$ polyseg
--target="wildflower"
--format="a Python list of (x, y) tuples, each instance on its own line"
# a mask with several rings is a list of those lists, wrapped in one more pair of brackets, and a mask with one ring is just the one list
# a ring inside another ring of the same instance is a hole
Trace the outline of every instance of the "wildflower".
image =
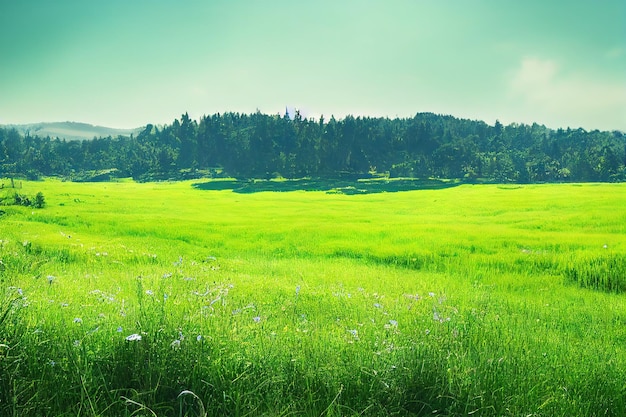
[(202, 339), (202, 336), (201, 335), (197, 335), (196, 339), (199, 343)]
[(20, 288), (18, 288), (17, 291), (20, 296), (23, 296), (23, 290)]
[(146, 291), (145, 293), (150, 296), (151, 296), (155, 293), (151, 290), (146, 290)]
[(253, 319), (255, 323), (259, 323), (261, 321), (261, 317), (260, 316), (257, 316), (253, 317)]
[(118, 326), (117, 330), (115, 330), (119, 333), (121, 333), (123, 330), (122, 326)]
[(51, 275), (48, 275), (47, 278), (48, 283), (51, 284), (52, 284), (53, 280), (54, 282), (55, 277)]
[(348, 331), (354, 338), (358, 338), (358, 331), (355, 329), (349, 329)]
[(68, 307), (69, 304), (65, 302), (63, 303), (61, 303), (61, 307)]
[(397, 327), (398, 326), (398, 322), (395, 320), (389, 320), (389, 322), (393, 327)]
[(380, 303), (374, 303), (374, 307), (376, 308), (380, 308), (382, 307)]
[(142, 336), (138, 334), (135, 333), (130, 335), (125, 338), (126, 341), (138, 341), (142, 340)]
[(425, 332), (426, 335), (429, 335), (430, 334), (430, 330), (428, 329), (426, 329)]
[(301, 285), (297, 285), (295, 290), (296, 296), (299, 294), (300, 290), (301, 287), (299, 286)]
[(435, 293), (433, 292), (429, 292), (428, 295), (433, 298), (435, 297)]
[(446, 321), (450, 321), (452, 319), (449, 317), (444, 317), (440, 316), (436, 310), (433, 310), (433, 320), (442, 323)]
[(164, 278), (164, 279), (172, 277), (172, 273), (166, 273), (164, 274), (163, 274), (162, 278)]
[(166, 302), (169, 297), (167, 293), (164, 293), (163, 296), (164, 302)]
[(179, 339), (175, 339), (170, 345), (172, 349), (176, 350), (180, 349), (180, 347), (181, 341)]
[(49, 360), (48, 364), (52, 367), (54, 367), (56, 364), (57, 363), (53, 360)]
[(81, 342), (79, 341), (81, 340), (74, 340), (73, 345), (75, 347), (79, 347)]
[(73, 322), (78, 324), (82, 323), (82, 319), (78, 317), (76, 318), (74, 318)]

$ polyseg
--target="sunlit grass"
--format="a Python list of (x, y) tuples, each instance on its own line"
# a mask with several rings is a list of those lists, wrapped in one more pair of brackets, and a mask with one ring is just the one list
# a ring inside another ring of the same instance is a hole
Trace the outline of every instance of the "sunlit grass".
[(194, 190), (190, 182), (141, 184), (131, 182), (79, 184), (50, 181), (24, 183), (24, 189), (45, 194), (47, 208), (6, 207), (0, 222), (2, 233), (0, 249), (3, 306), (0, 312), (0, 388), (1, 415), (90, 415), (99, 416), (164, 415), (407, 415), (620, 415), (626, 406), (626, 322), (624, 294), (626, 199), (623, 185), (534, 185), (511, 189), (491, 185), (352, 196), (320, 192), (250, 193)]

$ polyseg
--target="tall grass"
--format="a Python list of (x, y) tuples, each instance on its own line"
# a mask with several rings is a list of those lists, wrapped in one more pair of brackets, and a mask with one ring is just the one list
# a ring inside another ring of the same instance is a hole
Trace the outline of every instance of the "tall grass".
[(0, 415), (17, 416), (59, 415), (113, 416), (286, 415), (537, 415), (622, 415), (626, 408), (625, 302), (622, 293), (626, 222), (623, 185), (560, 185), (528, 186), (513, 190), (489, 186), (463, 186), (449, 189), (352, 196), (311, 192), (237, 194), (227, 191), (199, 191), (187, 183), (137, 184), (133, 183), (77, 184), (49, 181), (23, 184), (43, 191), (49, 206), (41, 211), (13, 206), (1, 219), (0, 270), (4, 297), (0, 314)]

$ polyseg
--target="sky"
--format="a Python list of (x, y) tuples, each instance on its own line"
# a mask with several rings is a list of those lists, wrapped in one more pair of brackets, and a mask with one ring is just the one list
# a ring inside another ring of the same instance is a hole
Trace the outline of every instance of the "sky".
[(284, 114), (285, 109), (298, 109), (305, 118), (359, 116), (412, 117), (419, 112), (431, 112), (493, 123), (540, 123), (552, 128), (576, 128), (626, 131), (626, 0), (439, 0), (105, 0), (0, 0), (0, 124), (73, 121), (118, 128), (134, 128), (150, 123), (166, 125), (186, 112), (194, 119), (220, 112)]

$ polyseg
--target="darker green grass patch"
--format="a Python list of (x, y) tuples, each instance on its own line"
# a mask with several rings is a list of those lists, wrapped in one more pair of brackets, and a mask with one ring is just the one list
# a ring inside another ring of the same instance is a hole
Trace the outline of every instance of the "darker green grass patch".
[(578, 284), (580, 287), (612, 293), (622, 293), (626, 292), (626, 254), (605, 254), (601, 255), (588, 255), (576, 258), (564, 271), (564, 275), (567, 282)]
[(354, 195), (417, 190), (434, 190), (454, 187), (462, 184), (462, 182), (436, 179), (409, 179), (399, 178), (395, 179), (373, 178), (355, 178), (310, 178), (283, 180), (219, 180), (193, 184), (193, 188), (206, 191), (229, 190), (238, 193), (247, 194), (261, 192), (319, 191), (336, 194)]

